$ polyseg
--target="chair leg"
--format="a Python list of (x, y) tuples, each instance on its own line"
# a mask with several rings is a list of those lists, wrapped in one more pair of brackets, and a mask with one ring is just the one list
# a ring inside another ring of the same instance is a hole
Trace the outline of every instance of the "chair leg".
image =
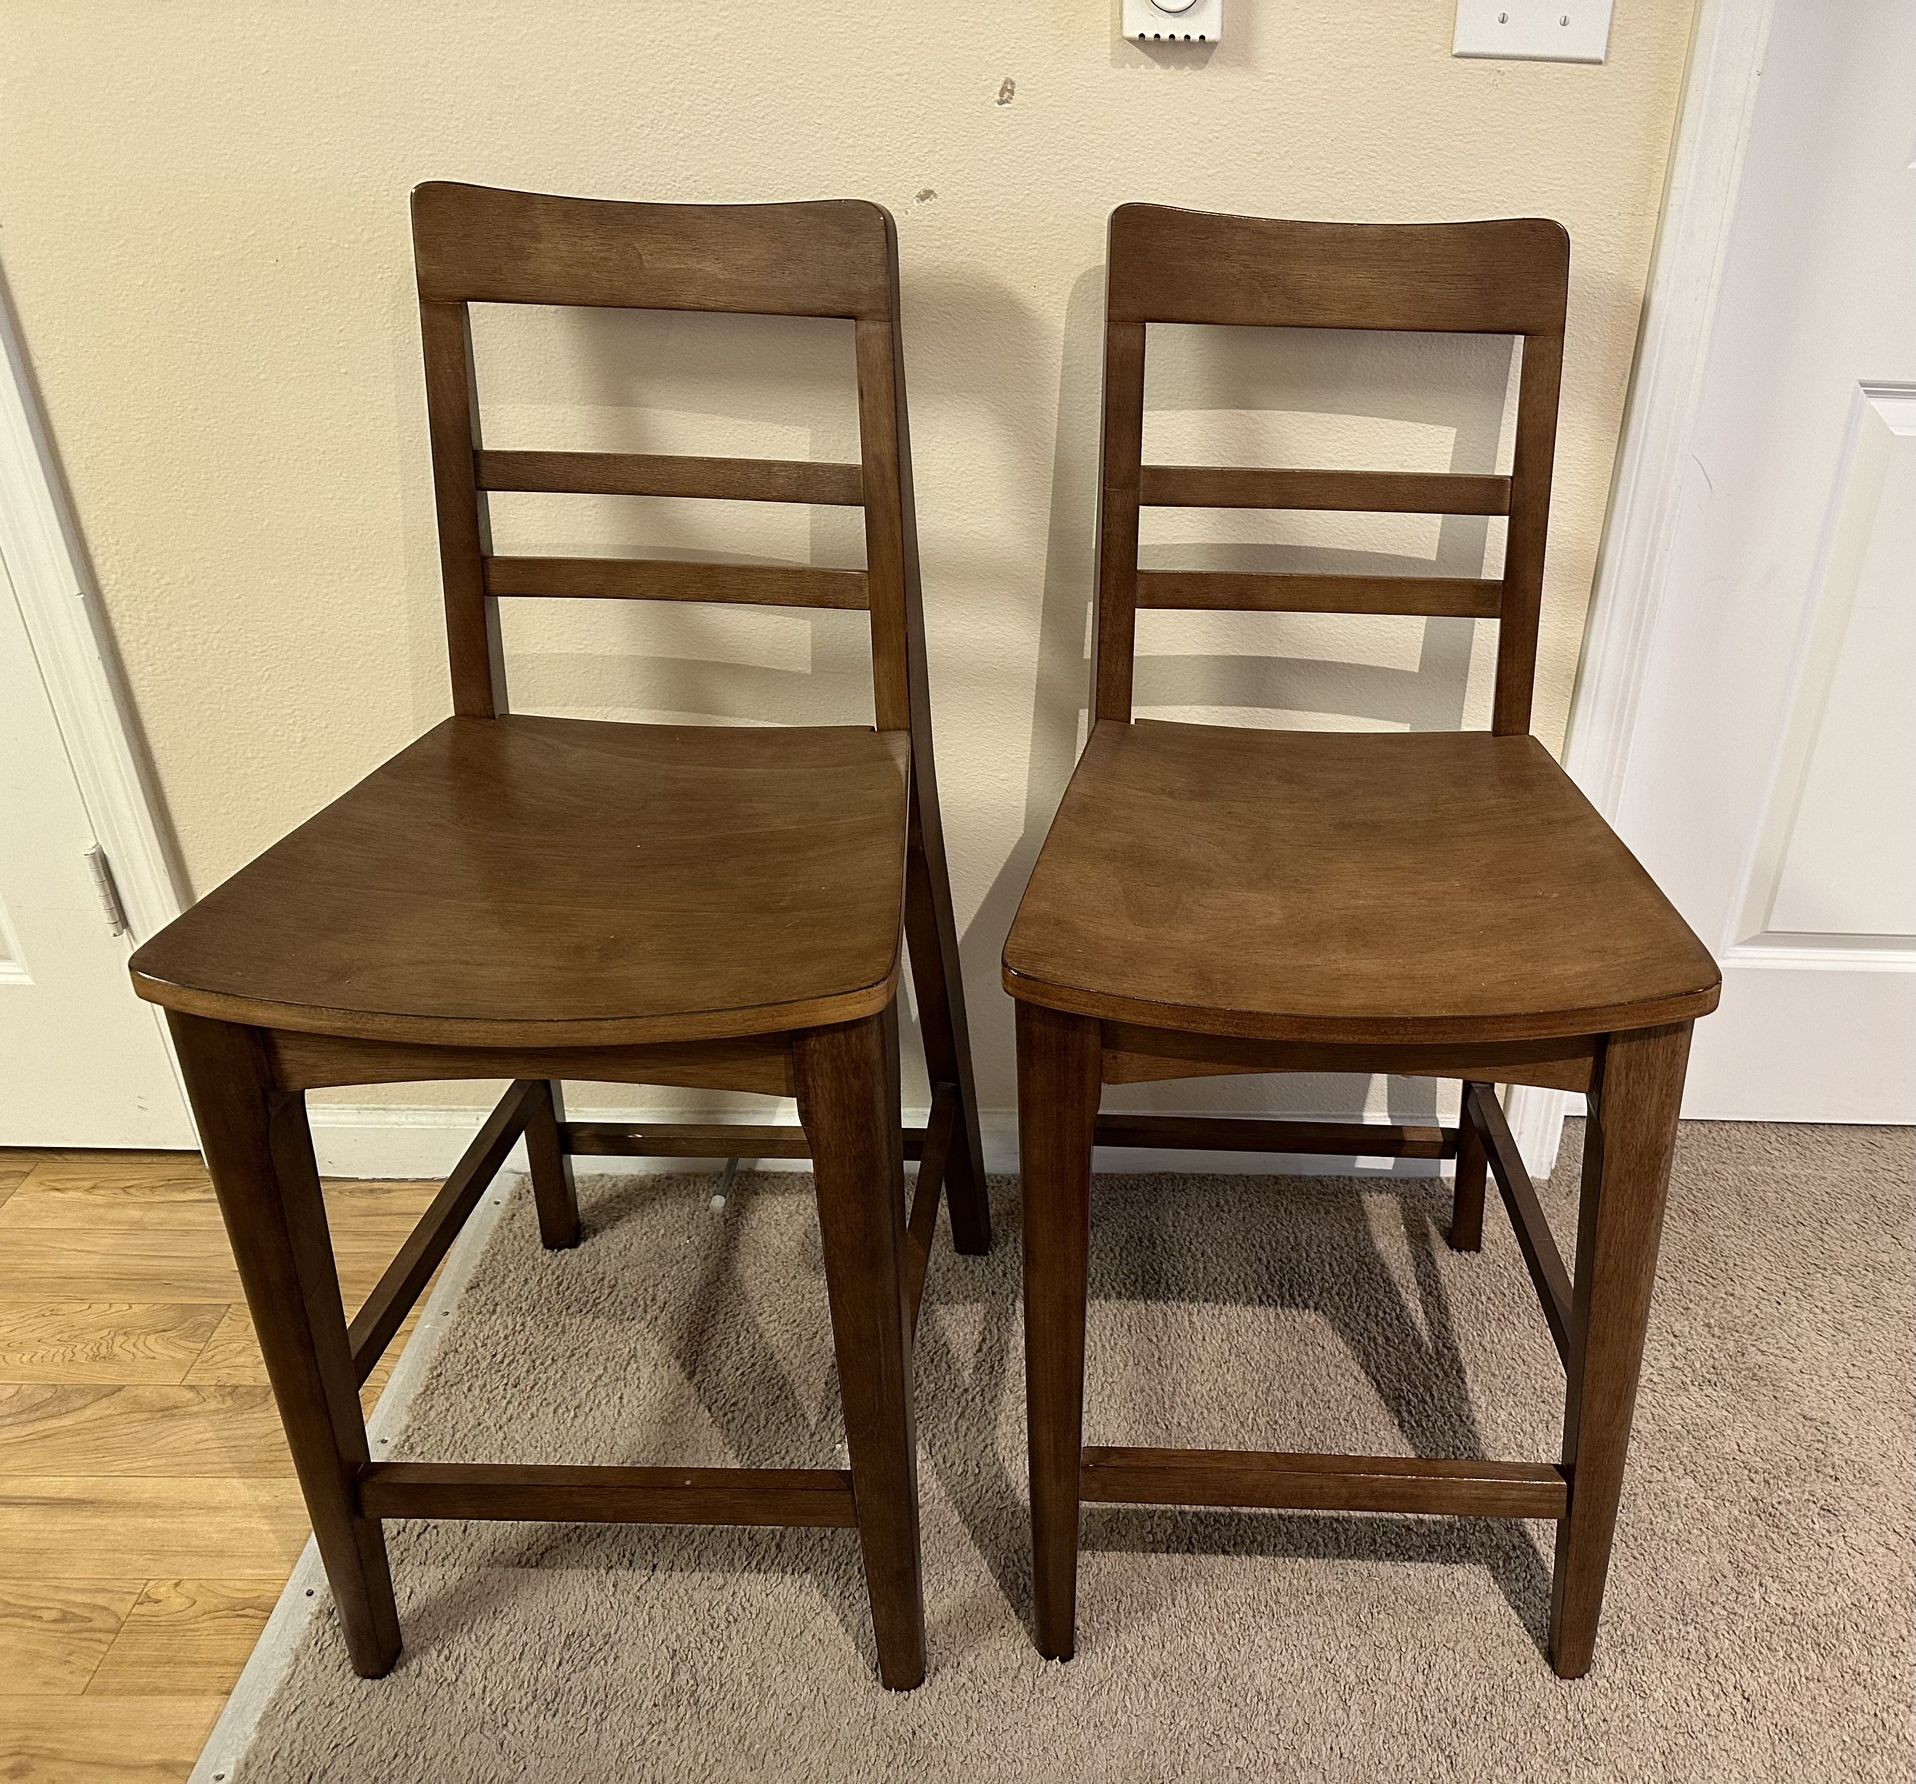
[(923, 1682), (926, 1666), (911, 1351), (908, 1334), (896, 1014), (803, 1034), (794, 1044), (798, 1112), (811, 1146), (826, 1276), (858, 1523), (882, 1681), (889, 1689), (908, 1690)]
[(401, 1638), (381, 1524), (357, 1510), (357, 1477), (369, 1453), (324, 1205), (302, 1096), (274, 1086), (260, 1030), (168, 1012), (208, 1166), (355, 1671), (366, 1678), (385, 1675), (399, 1655)]
[(955, 1088), (960, 1114), (946, 1172), (946, 1196), (955, 1248), (963, 1254), (984, 1255), (991, 1247), (991, 1223), (955, 919), (941, 833), (934, 813), (920, 811), (925, 796), (922, 777), (914, 776), (907, 862), (906, 931), (928, 1076), (932, 1084), (949, 1083)]
[(1600, 1055), (1597, 1071), (1602, 1118), (1588, 1122), (1574, 1281), (1563, 1458), (1571, 1483), (1568, 1511), (1559, 1524), (1549, 1632), (1551, 1660), (1559, 1676), (1580, 1678), (1590, 1667), (1611, 1552), (1645, 1337), (1690, 1038), (1690, 1024), (1610, 1036)]
[(1065, 1661), (1074, 1654), (1092, 1143), (1101, 1085), (1099, 1024), (1022, 1002), (1017, 1005), (1018, 1094), (1024, 1243), (1025, 1335), (1036, 1640), (1045, 1657)]
[(560, 1130), (564, 1115), (561, 1085), (554, 1081), (544, 1081), (542, 1091), (528, 1100), (525, 1134), (530, 1176), (543, 1246), (549, 1249), (573, 1249), (580, 1241), (580, 1221), (571, 1161), (563, 1147)]
[(1476, 1253), (1481, 1247), (1487, 1175), (1487, 1156), (1482, 1138), (1468, 1117), (1468, 1100), (1474, 1090), (1481, 1094), (1495, 1094), (1493, 1086), (1466, 1083), (1462, 1086), (1463, 1104), (1460, 1112), (1459, 1145), (1455, 1174), (1453, 1212), (1448, 1241), (1453, 1250)]

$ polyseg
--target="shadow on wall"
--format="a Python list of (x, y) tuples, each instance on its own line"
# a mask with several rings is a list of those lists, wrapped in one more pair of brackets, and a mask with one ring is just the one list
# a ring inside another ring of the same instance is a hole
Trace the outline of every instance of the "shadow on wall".
[[(983, 870), (992, 875), (963, 941), (983, 1102), (1004, 1110), (1014, 1104), (1010, 1011), (997, 986), (1001, 942), (1084, 737), (1094, 585), (1103, 318), (1103, 268), (1080, 273), (1068, 296), (1051, 439), (1029, 394), (1048, 350), (1040, 317), (1015, 291), (963, 267), (917, 269), (905, 297), (921, 348), (907, 341), (943, 796), (954, 855), (980, 879), (970, 816), (1002, 759), (1006, 723), (1029, 725), (1020, 832)], [(854, 460), (859, 455), (851, 326), (830, 321), (478, 306), (473, 319), (482, 423), (489, 446)], [(1507, 462), (1513, 397), (1508, 339), (1158, 327), (1149, 336), (1145, 439), (1147, 461), (1488, 472)], [(514, 707), (523, 711), (681, 723), (868, 724), (872, 715), (866, 623), (860, 615), (633, 603), (512, 603), (503, 620)], [(1494, 628), (1448, 619), (1153, 613), (1139, 617), (1138, 716), (1318, 728), (1449, 729), (1486, 722)], [(857, 567), (863, 563), (862, 516), (857, 509), (519, 494), (492, 498), (496, 548), (530, 555), (659, 555)], [(1140, 558), (1147, 567), (1469, 576), (1495, 573), (1503, 522), (1463, 517), (1157, 510), (1145, 513)], [(1219, 1080), (1164, 1086), (1165, 1106), (1434, 1117), (1431, 1085), (1392, 1085), (1380, 1100), (1366, 1080)], [(947, 491), (967, 475), (988, 491), (1025, 492), (1044, 546), (1034, 634), (1029, 607), (1038, 564), (1019, 560), (1015, 523), (982, 537)], [(443, 650), (434, 609), (420, 603), (415, 682), (422, 718), (443, 710)], [(1127, 1094), (1131, 1106), (1153, 1106), (1150, 1087)], [(754, 866), (714, 861), (715, 876)]]
[[(1507, 466), (1514, 423), (1514, 344), (1507, 338), (1177, 327), (1154, 327), (1148, 336), (1144, 460), (1153, 463), (1334, 467), (1488, 473)], [(1331, 729), (1451, 730), (1486, 723), (1495, 632), (1466, 619), (1147, 613), (1139, 615), (1135, 707), (1138, 717)], [(1102, 381), (1104, 272), (1097, 267), (1076, 279), (1067, 307), (1022, 831), (966, 933), (967, 982), (997, 987), (1000, 948), (1088, 728)], [(1139, 557), (1143, 568), (1452, 576), (1496, 575), (1505, 523), (1478, 517), (1145, 510)], [(1117, 1090), (1110, 1106), (1229, 1112), (1272, 1109), (1350, 1118), (1369, 1112), (1407, 1123), (1437, 1118), (1437, 1089), (1427, 1081), (1387, 1080), (1381, 1104), (1365, 1078), (1223, 1078)], [(1011, 1059), (1011, 1019), (1002, 1014), (1002, 1058)]]
[[(474, 306), (472, 320), (483, 439), (495, 448), (663, 452), (852, 461), (859, 455), (852, 327), (821, 320)], [(792, 725), (872, 722), (868, 624), (860, 614), (642, 603), (505, 602), (501, 620), (514, 710), (663, 723)], [(859, 567), (864, 561), (861, 511), (772, 504), (495, 493), (490, 502), (495, 549), (525, 555), (646, 555)], [(913, 285), (916, 317), (947, 316), (952, 334), (985, 343), (959, 367), (907, 348), (914, 419), (934, 440), (914, 442), (921, 486), (942, 431), (926, 417), (964, 415), (964, 431), (983, 440), (994, 477), (1022, 451), (1018, 480), (1039, 488), (1050, 440), (1029, 416), (994, 409), (995, 392), (1022, 387), (1015, 363), (1038, 349), (1037, 321), (1017, 295), (970, 272), (930, 270)], [(1015, 552), (998, 538), (939, 526), (937, 501), (920, 511), (935, 640), (967, 639), (987, 603), (994, 638), (1016, 624), (1020, 603)], [(950, 815), (962, 803), (968, 702), (953, 695), (934, 663), (933, 681), (948, 832), (956, 850), (983, 831)], [(444, 645), (435, 601), (413, 609), (415, 720), (422, 729), (444, 711)], [(982, 679), (1022, 708), (1022, 666), (996, 646)], [(420, 588), (437, 586), (430, 505), (408, 530), (422, 554), (413, 565)], [(915, 1033), (906, 1041), (907, 1101), (924, 1100)], [(973, 1009), (999, 1001), (988, 975), (972, 984)], [(713, 875), (757, 871), (758, 863), (713, 860)], [(709, 1106), (750, 1108), (755, 1100), (711, 1095)]]
[[(855, 460), (859, 456), (851, 325), (782, 317), (747, 319), (604, 310), (480, 310), (473, 316), (483, 426), (489, 444), (512, 447)], [(522, 710), (673, 722), (799, 724), (870, 723), (872, 708), (865, 621), (857, 615), (642, 603), (507, 603), (503, 623), (515, 706)], [(515, 494), (491, 498), (496, 548), (534, 555), (650, 555), (857, 567), (864, 562), (860, 511), (772, 504)]]

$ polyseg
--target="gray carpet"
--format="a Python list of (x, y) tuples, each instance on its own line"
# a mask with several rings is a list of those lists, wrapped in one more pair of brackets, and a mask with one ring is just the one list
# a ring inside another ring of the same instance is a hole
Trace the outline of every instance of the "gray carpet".
[[(1046, 1665), (1029, 1644), (1015, 1186), (999, 1185), (994, 1257), (935, 1256), (917, 1366), (932, 1677), (906, 1697), (876, 1686), (856, 1542), (851, 1533), (397, 1525), (391, 1542), (408, 1647), (388, 1680), (353, 1679), (328, 1608), (307, 1627), (238, 1780), (914, 1780), (1889, 1779), (1912, 1774), (1912, 1146), (1909, 1131), (1693, 1126), (1683, 1135), (1626, 1500), (1595, 1671), (1576, 1685), (1554, 1679), (1538, 1647), (1549, 1593), (1546, 1526), (1094, 1508), (1085, 1513), (1078, 1659)], [(1087, 1440), (1549, 1458), (1559, 1439), (1561, 1376), (1507, 1224), (1493, 1208), (1481, 1257), (1446, 1251), (1444, 1191), (1432, 1181), (1186, 1177), (1101, 1178), (1096, 1194)], [(840, 1437), (814, 1217), (803, 1177), (748, 1177), (723, 1216), (708, 1208), (710, 1178), (651, 1178), (587, 1189), (588, 1242), (572, 1255), (543, 1255), (524, 1193), (505, 1211), (391, 1454), (462, 1458), (833, 1465)], [(1545, 1199), (1567, 1236), (1570, 1178), (1562, 1172)]]

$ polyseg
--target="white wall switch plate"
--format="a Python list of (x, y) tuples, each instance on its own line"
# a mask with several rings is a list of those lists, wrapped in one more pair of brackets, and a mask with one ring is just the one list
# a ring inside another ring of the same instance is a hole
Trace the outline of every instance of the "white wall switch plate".
[(1606, 58), (1613, 0), (1457, 0), (1453, 56), (1464, 57), (1602, 63)]
[(1123, 33), (1130, 40), (1145, 42), (1218, 42), (1221, 35), (1223, 0), (1123, 0)]

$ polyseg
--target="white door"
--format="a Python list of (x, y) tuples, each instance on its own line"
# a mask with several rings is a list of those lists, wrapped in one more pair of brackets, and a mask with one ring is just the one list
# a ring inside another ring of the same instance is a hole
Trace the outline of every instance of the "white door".
[(128, 942), (114, 930), (87, 856), (95, 842), (9, 578), (0, 579), (0, 1146), (187, 1147), (195, 1143), (154, 1010), (134, 996), (127, 975)]
[(1916, 253), (1911, 250), (1916, 198), (1916, 18), (1906, 0), (1778, 0), (1756, 97), (1665, 592), (1658, 614), (1616, 823), (1724, 965), (1723, 1005), (1697, 1027), (1685, 1113), (1700, 1118), (1916, 1122)]
[[(117, 932), (89, 857), (97, 839), (25, 616), (21, 584), (35, 577), (61, 617), (80, 610), (77, 575), (63, 539), (8, 339), (0, 363), (0, 583), (0, 1146), (184, 1148), (196, 1143), (155, 1010), (134, 997), (127, 973), (130, 939)], [(111, 715), (99, 720), (116, 747), (122, 744)]]

